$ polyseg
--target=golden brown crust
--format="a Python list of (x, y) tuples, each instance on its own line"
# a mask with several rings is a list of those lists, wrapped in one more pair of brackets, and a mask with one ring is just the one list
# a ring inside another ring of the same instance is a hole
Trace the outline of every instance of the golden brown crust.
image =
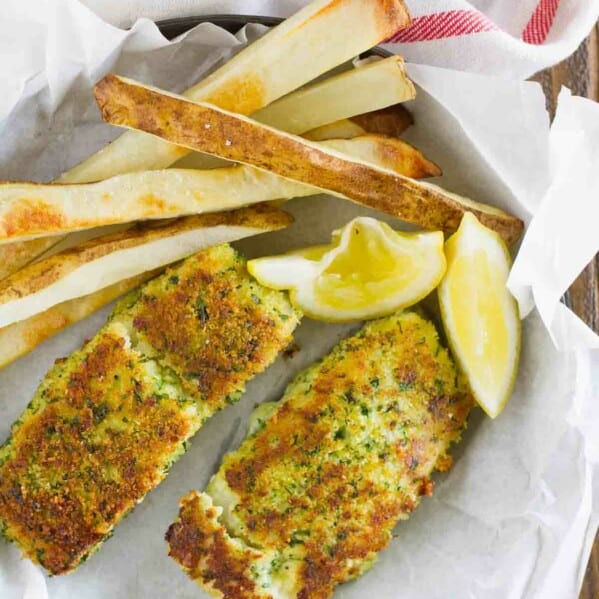
[(258, 73), (251, 73), (247, 72), (242, 77), (228, 78), (225, 80), (224, 84), (206, 98), (205, 102), (218, 105), (224, 109), (248, 115), (264, 107), (265, 103), (266, 93), (264, 82)]
[(6, 278), (25, 266), (32, 261), (33, 257), (38, 256), (50, 248), (56, 243), (58, 238), (46, 237), (23, 242), (19, 242), (0, 245), (0, 281)]
[(442, 171), (436, 164), (429, 160), (415, 147), (399, 139), (389, 138), (383, 138), (380, 136), (376, 136), (377, 144), (380, 157), (382, 162), (391, 166), (395, 165), (394, 169), (401, 173), (405, 173), (412, 178), (417, 179), (440, 176), (442, 175)]
[(226, 245), (209, 252), (201, 252), (176, 269), (176, 281), (170, 282), (168, 276), (148, 283), (138, 295), (134, 304), (129, 306), (126, 299), (116, 311), (119, 318), (128, 322), (140, 343), (149, 347), (161, 358), (163, 363), (176, 373), (186, 394), (202, 403), (204, 409), (212, 413), (237, 398), (249, 373), (253, 376), (264, 369), (274, 358), (279, 350), (289, 344), (292, 332), (298, 322), (296, 314), (290, 312), (287, 300), (277, 292), (267, 291), (247, 276), (244, 260), (234, 259), (234, 251)]
[(356, 116), (349, 119), (368, 133), (384, 135), (391, 137), (398, 137), (408, 128), (412, 125), (414, 121), (410, 112), (401, 103), (387, 108)]
[[(356, 153), (360, 147), (371, 148), (375, 156), (375, 164), (391, 169), (400, 174), (416, 179), (441, 176), (443, 172), (436, 164), (429, 160), (415, 147), (401, 139), (388, 137), (378, 134), (371, 134), (358, 137), (348, 141), (343, 140), (330, 142), (332, 146), (345, 153), (345, 144), (356, 146)], [(368, 162), (369, 157), (366, 151), (362, 157)]]
[[(260, 555), (252, 556), (254, 580), (260, 579), (260, 572), (268, 571), (271, 583), (284, 583), (286, 590), (277, 597), (329, 598), (335, 586), (358, 575), (389, 542), (396, 522), (409, 516), (423, 496), (430, 496), (434, 488), (430, 476), (435, 468), (448, 466), (447, 452), (451, 444), (459, 439), (474, 401), (457, 381), (456, 370), (446, 349), (440, 346), (434, 326), (415, 313), (408, 312), (370, 323), (357, 334), (341, 342), (326, 359), (302, 373), (291, 383), (278, 407), (234, 453), (227, 455), (205, 494), (183, 501), (180, 521), (168, 536), (172, 555), (199, 584), (206, 584), (203, 571), (195, 565), (216, 556), (211, 546), (196, 546), (193, 541), (214, 530), (215, 520), (207, 526), (206, 502), (210, 495), (215, 503), (225, 505), (230, 547), (233, 539), (247, 547), (260, 548)], [(248, 571), (247, 554), (233, 568)], [(227, 532), (223, 523), (219, 523), (222, 532)]]
[(195, 103), (145, 87), (137, 83), (109, 74), (96, 85), (95, 94), (104, 119), (113, 124), (142, 130), (182, 146), (216, 155), (229, 160), (245, 163), (290, 179), (310, 184), (431, 230), (456, 231), (465, 212), (472, 212), (484, 224), (499, 233), (510, 245), (521, 236), (524, 225), (518, 218), (480, 204), (463, 204), (458, 198), (427, 186), (412, 179), (393, 174), (364, 163), (348, 160), (313, 143), (275, 130), (243, 117), (223, 111), (210, 105)]
[[(391, 35), (400, 29), (408, 26), (411, 22), (411, 18), (405, 5), (402, 0), (360, 0), (364, 5), (365, 14), (372, 12), (379, 31), (383, 38)], [(338, 11), (342, 5), (347, 3), (349, 0), (332, 0), (323, 8), (312, 16), (306, 23), (322, 18), (326, 13)]]
[[(387, 32), (390, 27), (397, 30), (407, 27), (411, 24), (411, 17), (403, 1), (401, 0), (375, 0), (377, 11), (377, 20), (380, 24), (380, 29), (383, 35), (388, 35)], [(365, 0), (368, 4), (372, 4), (372, 0)]]
[(157, 215), (168, 216), (167, 206), (165, 200), (154, 195), (150, 193), (143, 196), (139, 200), (142, 205), (146, 208), (148, 217), (149, 216)]
[(169, 553), (187, 572), (192, 579), (200, 578), (204, 581), (204, 585), (213, 595), (230, 599), (254, 599), (258, 596), (265, 597), (262, 593), (258, 594), (256, 583), (250, 573), (251, 564), (261, 555), (258, 551), (240, 545), (237, 547), (229, 542), (226, 532), (217, 520), (217, 510), (206, 502), (206, 497), (193, 492), (181, 500), (181, 507), (178, 519), (169, 529), (166, 534), (166, 539), (169, 545)]
[[(95, 550), (128, 511), (164, 478), (171, 464), (185, 449), (184, 443), (215, 412), (240, 396), (247, 381), (266, 368), (289, 342), (299, 319), (285, 294), (260, 287), (248, 275), (243, 259), (229, 246), (221, 245), (197, 254), (123, 299), (114, 311), (108, 324), (82, 349), (56, 365), (45, 378), (32, 402), (13, 428), (11, 438), (0, 451), (0, 531), (20, 545), (26, 555), (56, 575), (70, 571)], [(131, 321), (138, 315), (153, 322), (158, 334), (146, 327), (135, 336)], [(229, 355), (222, 355), (228, 339), (239, 340)], [(202, 384), (202, 393), (186, 393), (198, 379)], [(222, 289), (235, 288), (235, 298), (221, 298)], [(160, 332), (172, 334), (172, 339), (160, 339)], [(209, 328), (203, 326), (208, 318), (215, 320)], [(171, 328), (174, 323), (181, 323), (181, 331)], [(197, 373), (185, 368), (190, 364)]]
[(67, 364), (58, 363), (50, 374), (55, 380), (44, 387), (40, 397), (29, 410), (28, 416), (13, 432), (9, 447), (2, 452), (11, 456), (2, 467), (0, 479), (0, 511), (2, 520), (8, 524), (7, 536), (20, 541), (25, 553), (55, 575), (68, 571), (110, 532), (115, 523), (163, 478), (163, 457), (171, 453), (191, 434), (191, 423), (181, 413), (176, 397), (157, 396), (157, 390), (152, 388), (138, 355), (126, 348), (126, 339), (110, 329), (101, 334)]
[(32, 235), (38, 232), (44, 232), (50, 229), (59, 229), (64, 223), (64, 215), (54, 207), (41, 199), (22, 199), (19, 204), (15, 206), (4, 214), (2, 221), (3, 237), (13, 237), (21, 235)]
[(56, 282), (80, 266), (121, 250), (127, 249), (203, 227), (228, 226), (241, 226), (267, 230), (275, 230), (290, 225), (291, 217), (286, 213), (269, 205), (257, 205), (248, 208), (232, 211), (186, 217), (161, 223), (144, 223), (126, 231), (94, 239), (28, 266), (0, 281), (0, 304), (8, 302), (37, 292)]

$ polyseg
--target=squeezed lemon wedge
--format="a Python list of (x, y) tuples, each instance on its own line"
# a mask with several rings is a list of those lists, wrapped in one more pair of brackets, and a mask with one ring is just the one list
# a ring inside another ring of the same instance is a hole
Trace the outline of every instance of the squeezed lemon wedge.
[(442, 232), (410, 233), (395, 232), (389, 225), (372, 218), (363, 217), (355, 219), (333, 234), (332, 244), (307, 248), (284, 255), (253, 260), (248, 263), (249, 272), (262, 284), (273, 289), (289, 289), (292, 303), (307, 315), (315, 319), (336, 322), (371, 319), (386, 315), (415, 304), (436, 288), (445, 273), (446, 262), (443, 250), (443, 236)]
[(504, 408), (509, 398), (516, 378), (520, 349), (521, 326), (517, 304), (506, 286), (511, 264), (511, 259), (507, 248), (499, 235), (481, 224), (474, 215), (466, 213), (458, 230), (446, 243), (447, 272), (438, 290), (442, 319), (449, 343), (460, 366), (467, 378), (476, 401), (490, 417), (495, 418)]

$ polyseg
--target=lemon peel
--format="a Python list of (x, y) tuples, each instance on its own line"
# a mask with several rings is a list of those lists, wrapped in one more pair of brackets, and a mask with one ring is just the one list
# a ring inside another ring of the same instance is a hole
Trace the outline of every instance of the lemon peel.
[(451, 349), (469, 383), (475, 399), (490, 417), (495, 418), (501, 413), (511, 394), (517, 374), (520, 350), (521, 326), (517, 303), (508, 290), (506, 284), (511, 266), (511, 257), (505, 244), (498, 234), (481, 224), (474, 215), (466, 213), (458, 230), (446, 243), (447, 272), (438, 289), (439, 301), (443, 323)]

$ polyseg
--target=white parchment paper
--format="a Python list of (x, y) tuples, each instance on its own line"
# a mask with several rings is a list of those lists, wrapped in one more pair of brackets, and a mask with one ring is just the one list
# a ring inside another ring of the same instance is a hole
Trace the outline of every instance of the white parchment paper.
[[(514, 395), (506, 411), (494, 422), (475, 411), (462, 444), (454, 450), (455, 466), (449, 474), (436, 476), (435, 497), (425, 500), (409, 521), (399, 524), (396, 537), (377, 565), (357, 582), (340, 587), (336, 596), (348, 598), (407, 599), (575, 599), (598, 523), (599, 401), (599, 344), (598, 338), (558, 301), (562, 292), (599, 247), (597, 190), (599, 106), (563, 93), (554, 129), (550, 131), (541, 89), (533, 84), (411, 65), (410, 73), (420, 88), (417, 100), (409, 104), (417, 123), (406, 135), (444, 168), (441, 183), (449, 189), (509, 209), (531, 223), (510, 281), (525, 313), (522, 364)], [(109, 69), (173, 91), (182, 90), (263, 30), (253, 26), (235, 37), (211, 25), (200, 26), (172, 44), (165, 41), (151, 22), (139, 21), (129, 33), (107, 25), (78, 4), (63, 0), (41, 5), (37, 14), (27, 14), (12, 0), (0, 18), (0, 72), (4, 86), (0, 104), (0, 178), (50, 180), (119, 134), (101, 122), (91, 94), (91, 85)], [(247, 417), (257, 403), (279, 398), (292, 376), (328, 351), (352, 326), (325, 325), (305, 320), (295, 335), (301, 351), (289, 360), (281, 359), (252, 383), (241, 402), (214, 417), (197, 435), (189, 452), (176, 464), (168, 478), (117, 528), (112, 540), (71, 576), (49, 579), (8, 544), (0, 540), (0, 599), (180, 599), (205, 596), (168, 557), (163, 535), (178, 511), (178, 500), (191, 489), (203, 489), (225, 451), (236, 446), (244, 436)], [(0, 442), (8, 436), (10, 423), (19, 416), (53, 361), (77, 348), (103, 324), (108, 308), (62, 333), (0, 373)], [(237, 244), (250, 257), (328, 240), (331, 231), (356, 215), (374, 213), (338, 199), (323, 196), (288, 203), (297, 221), (290, 229)], [(376, 215), (399, 228), (400, 222)]]

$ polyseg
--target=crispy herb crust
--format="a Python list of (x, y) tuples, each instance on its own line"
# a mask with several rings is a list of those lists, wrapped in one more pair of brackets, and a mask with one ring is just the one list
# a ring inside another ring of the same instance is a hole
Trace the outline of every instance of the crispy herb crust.
[[(247, 381), (266, 368), (289, 342), (298, 319), (284, 294), (267, 290), (252, 282), (246, 271), (244, 260), (227, 244), (197, 254), (135, 292), (119, 303), (107, 325), (86, 345), (66, 360), (59, 360), (45, 378), (25, 412), (13, 427), (11, 437), (0, 451), (0, 528), (7, 538), (17, 542), (25, 554), (54, 574), (65, 573), (75, 568), (107, 538), (116, 524), (164, 478), (171, 464), (185, 451), (186, 442), (210, 415), (240, 396)], [(232, 347), (225, 343), (234, 338)]]
[[(341, 342), (328, 357), (295, 378), (271, 416), (262, 419), (238, 451), (228, 455), (204, 494), (193, 493), (182, 501), (179, 519), (166, 534), (171, 554), (191, 577), (215, 596), (235, 599), (260, 597), (312, 599), (330, 597), (336, 585), (360, 575), (387, 545), (396, 522), (409, 516), (424, 495), (432, 495), (431, 472), (448, 469), (451, 462), (447, 452), (451, 443), (458, 441), (473, 403), (458, 381), (456, 369), (446, 349), (440, 346), (435, 326), (412, 311), (369, 323), (356, 335)], [(231, 565), (224, 571), (215, 568), (217, 554)]]
[(147, 355), (160, 358), (161, 363), (177, 374), (185, 394), (199, 401), (208, 416), (225, 404), (236, 401), (243, 391), (250, 372), (254, 375), (271, 362), (277, 351), (285, 346), (298, 322), (298, 316), (291, 310), (287, 295), (265, 289), (247, 274), (245, 261), (233, 258), (233, 250), (228, 246), (221, 246), (209, 252), (202, 252), (182, 265), (176, 273), (151, 281), (138, 292), (123, 300), (115, 312), (115, 317), (127, 323), (140, 346)]

